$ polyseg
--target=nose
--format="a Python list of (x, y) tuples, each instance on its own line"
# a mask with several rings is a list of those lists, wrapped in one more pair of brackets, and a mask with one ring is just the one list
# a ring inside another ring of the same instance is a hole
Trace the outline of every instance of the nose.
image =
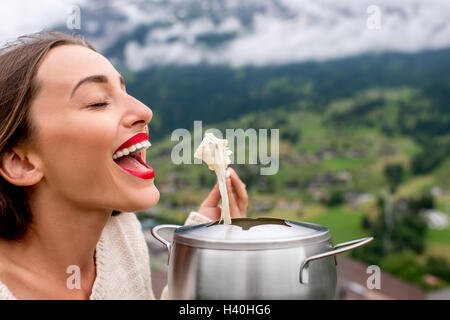
[(129, 100), (125, 102), (127, 106), (126, 111), (123, 121), (124, 126), (128, 128), (137, 127), (146, 127), (151, 120), (153, 115), (152, 110), (147, 106), (138, 100), (133, 97), (129, 96)]

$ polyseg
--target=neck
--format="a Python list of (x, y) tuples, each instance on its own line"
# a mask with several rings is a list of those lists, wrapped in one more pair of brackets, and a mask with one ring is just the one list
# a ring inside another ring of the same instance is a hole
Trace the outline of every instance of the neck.
[(8, 241), (6, 245), (8, 246), (7, 252), (10, 259), (22, 268), (45, 277), (51, 277), (63, 280), (70, 276), (67, 272), (69, 266), (77, 266), (80, 271), (82, 282), (95, 279), (95, 261), (94, 257), (96, 245), (100, 238), (103, 229), (111, 214), (112, 210), (86, 208), (71, 204), (59, 197), (52, 195), (47, 196), (42, 194), (34, 197), (30, 205), (32, 213), (32, 221), (24, 237), (18, 241)]

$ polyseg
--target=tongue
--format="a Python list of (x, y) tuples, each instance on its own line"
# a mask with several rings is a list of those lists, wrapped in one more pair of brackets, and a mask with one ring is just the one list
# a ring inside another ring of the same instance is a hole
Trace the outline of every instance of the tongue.
[(121, 167), (129, 170), (138, 171), (143, 171), (143, 172), (148, 170), (148, 168), (146, 167), (133, 157), (128, 155), (129, 156), (123, 156), (118, 159), (114, 161)]

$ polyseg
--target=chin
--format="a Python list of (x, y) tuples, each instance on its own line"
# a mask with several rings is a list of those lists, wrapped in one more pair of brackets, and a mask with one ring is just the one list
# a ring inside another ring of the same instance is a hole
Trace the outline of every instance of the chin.
[(160, 198), (160, 192), (153, 184), (150, 188), (145, 190), (145, 192), (140, 192), (134, 193), (127, 198), (131, 200), (129, 200), (126, 206), (123, 207), (122, 210), (117, 210), (123, 212), (134, 212), (143, 211), (153, 207), (157, 204)]
[(153, 207), (157, 204), (160, 198), (160, 193), (159, 191), (153, 183), (151, 190), (151, 192), (149, 192), (148, 197), (145, 202), (145, 208), (141, 210), (144, 210)]

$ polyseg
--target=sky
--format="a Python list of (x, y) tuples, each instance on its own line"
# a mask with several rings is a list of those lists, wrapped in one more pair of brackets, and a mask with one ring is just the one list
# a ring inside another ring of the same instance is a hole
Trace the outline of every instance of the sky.
[(38, 31), (45, 28), (50, 28), (57, 23), (64, 21), (70, 6), (68, 5), (69, 1), (49, 0), (38, 0), (34, 1), (30, 0), (2, 0), (0, 3), (0, 19), (1, 23), (0, 34), (0, 40), (3, 44), (4, 41), (11, 40), (21, 35)]
[[(195, 64), (200, 62), (225, 63), (233, 66), (279, 64), (311, 60), (325, 60), (371, 52), (396, 51), (407, 52), (450, 47), (450, 0), (249, 0), (226, 0), (226, 10), (217, 9), (221, 16), (220, 22), (212, 21), (207, 15), (189, 22), (171, 17), (171, 10), (178, 10), (183, 3), (195, 1), (199, 2), (205, 10), (213, 10), (221, 0), (171, 0), (167, 7), (157, 4), (163, 0), (150, 0), (156, 4), (147, 10), (141, 10), (135, 5), (146, 0), (118, 0), (113, 2), (118, 11), (128, 17), (126, 23), (111, 22), (107, 34), (89, 40), (102, 49), (114, 42), (121, 33), (128, 32), (140, 24), (150, 24), (156, 21), (170, 21), (170, 27), (159, 29), (147, 35), (144, 42), (130, 41), (126, 44), (124, 51), (125, 64), (132, 70), (137, 70), (156, 64)], [(0, 41), (10, 40), (22, 34), (33, 32), (59, 24), (65, 24), (73, 4), (84, 5), (84, 0), (63, 1), (57, 0), (1, 0), (0, 5)], [(210, 33), (236, 33), (235, 39), (218, 48), (207, 48), (194, 41), (197, 37)], [(265, 7), (261, 12), (254, 14), (252, 27), (245, 26), (236, 14), (237, 10), (245, 10), (251, 7)], [(95, 28), (95, 18), (82, 25), (87, 28)], [(91, 0), (87, 6), (93, 6)]]

